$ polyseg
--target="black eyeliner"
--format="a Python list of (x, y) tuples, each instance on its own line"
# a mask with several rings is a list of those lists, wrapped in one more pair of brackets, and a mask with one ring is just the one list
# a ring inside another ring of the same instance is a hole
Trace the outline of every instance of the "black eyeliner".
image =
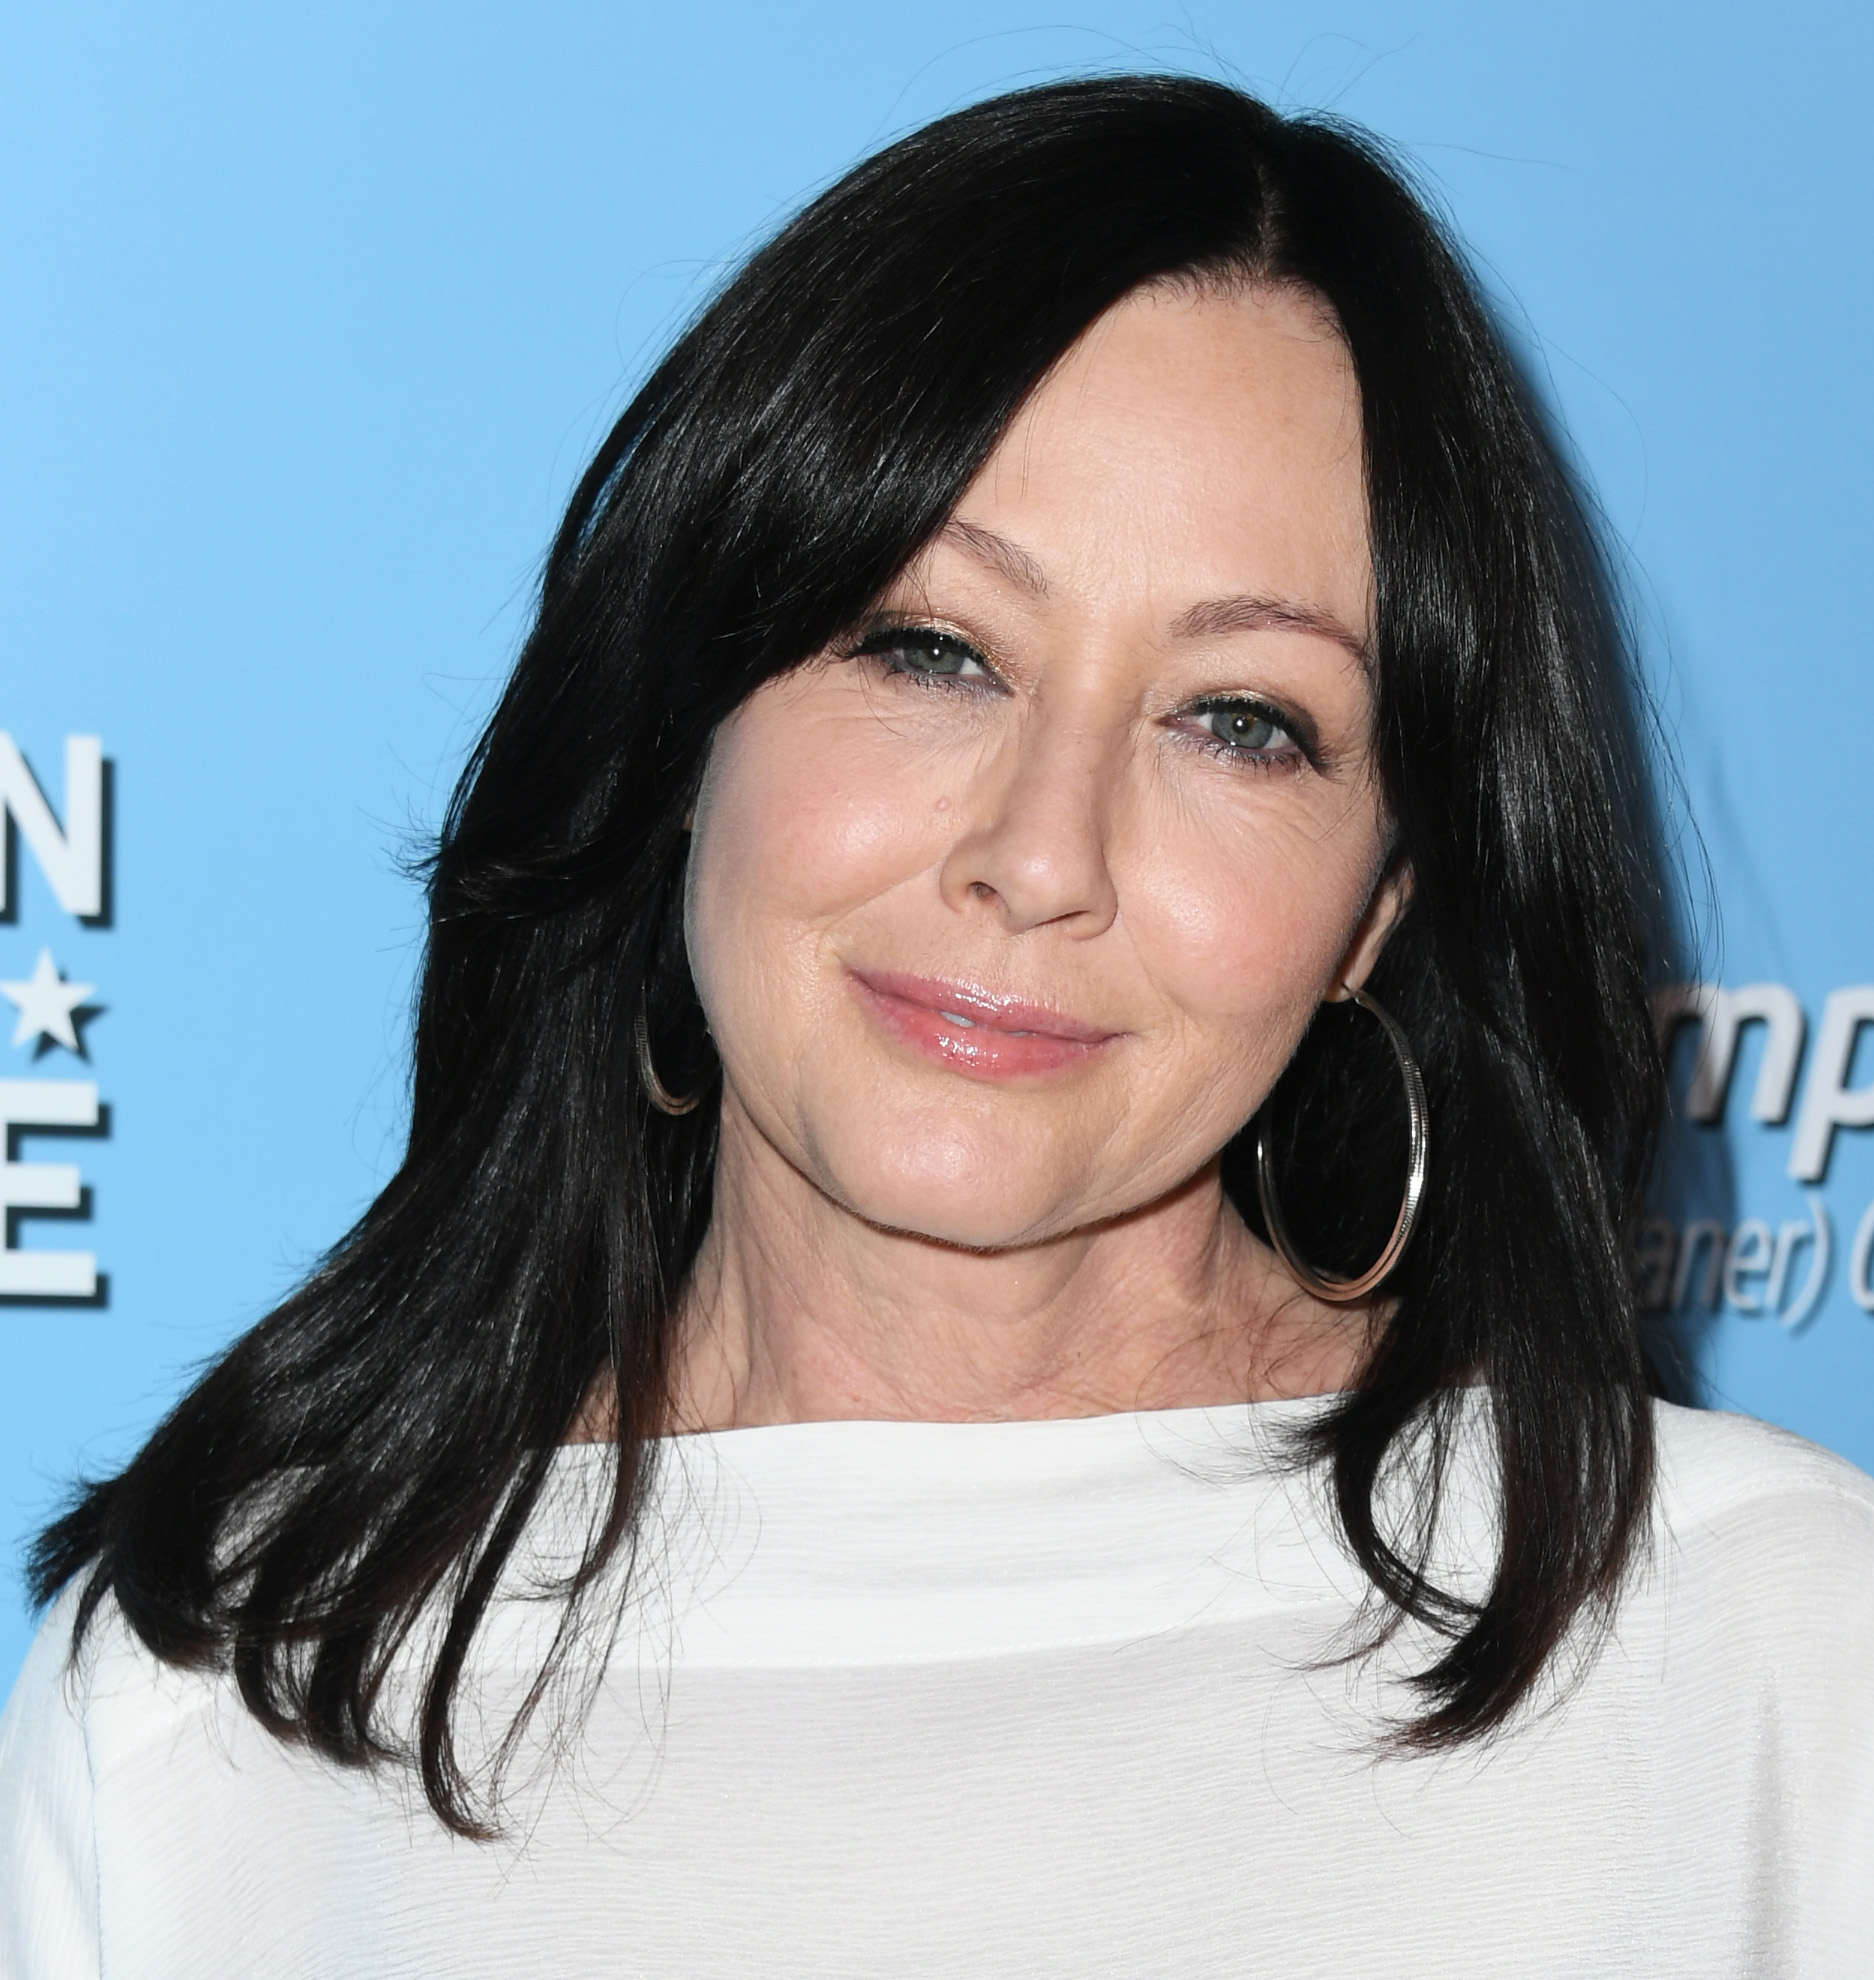
[(1225, 693), (1202, 698), (1189, 706), (1188, 713), (1198, 715), (1238, 710), (1248, 711), (1286, 732), (1311, 766), (1317, 769), (1321, 767), (1319, 732), (1312, 720), (1297, 712), (1284, 710), (1279, 705), (1253, 695)]
[[(939, 643), (955, 649), (981, 666), (986, 676), (1000, 685), (1005, 684), (997, 666), (977, 644), (960, 633), (942, 625), (917, 621), (894, 621), (877, 625), (844, 650), (846, 658), (872, 657), (890, 651), (894, 645), (907, 645), (919, 642)], [(940, 679), (944, 676), (915, 674), (917, 678)]]

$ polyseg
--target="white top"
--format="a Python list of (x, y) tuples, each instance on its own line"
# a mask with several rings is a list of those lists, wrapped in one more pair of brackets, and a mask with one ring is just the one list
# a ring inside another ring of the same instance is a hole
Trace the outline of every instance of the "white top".
[[(76, 1679), (64, 1681), (70, 1598), (54, 1609), (0, 1725), (0, 1970), (11, 1980), (272, 1980), (566, 1974), (689, 1980), (1095, 1976), (1694, 1976), (1874, 1975), (1874, 1480), (1803, 1442), (1742, 1418), (1660, 1410), (1664, 1480), (1650, 1565), (1571, 1693), (1503, 1738), (1438, 1757), (1379, 1758), (1370, 1713), (1401, 1698), (1385, 1668), (1323, 1667), (1361, 1592), (1311, 1488), (1268, 1461), (1268, 1441), (1309, 1403), (989, 1425), (836, 1422), (721, 1433), (668, 1444), (640, 1589), (576, 1741), (539, 1739), (521, 1756), (505, 1840), (476, 1845), (445, 1834), (400, 1773), (343, 1773), (262, 1733), (219, 1681), (159, 1667), (107, 1609)], [(478, 1679), (491, 1724), (539, 1645), (552, 1605), (514, 1598), (500, 1608)], [(566, 1559), (605, 1454), (566, 1451), (525, 1574)], [(1474, 1477), (1464, 1491), (1470, 1548), (1489, 1530)]]

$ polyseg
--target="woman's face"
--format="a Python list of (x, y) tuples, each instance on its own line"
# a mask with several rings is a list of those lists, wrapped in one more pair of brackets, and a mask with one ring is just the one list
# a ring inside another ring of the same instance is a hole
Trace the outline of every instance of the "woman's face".
[(694, 974), (725, 1071), (725, 1137), (742, 1136), (867, 1222), (969, 1247), (1002, 1248), (1058, 1235), (1152, 1202), (1205, 1168), (1264, 1099), (1322, 998), (1364, 975), (1399, 904), (1372, 755), (1371, 590), (1358, 390), (1338, 333), (1307, 298), (1272, 290), (1228, 297), (1167, 290), (1135, 294), (1098, 321), (1034, 395), (926, 554), (895, 582), (851, 639), (756, 692), (719, 731), (694, 823), (686, 924)]

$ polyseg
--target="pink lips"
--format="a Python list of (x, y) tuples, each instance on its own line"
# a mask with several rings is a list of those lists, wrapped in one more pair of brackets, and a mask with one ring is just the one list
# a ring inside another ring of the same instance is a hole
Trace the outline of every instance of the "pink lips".
[(852, 978), (859, 996), (892, 1038), (958, 1072), (992, 1079), (1049, 1073), (1086, 1061), (1116, 1035), (1044, 1008), (996, 996), (955, 982), (887, 972), (852, 971)]

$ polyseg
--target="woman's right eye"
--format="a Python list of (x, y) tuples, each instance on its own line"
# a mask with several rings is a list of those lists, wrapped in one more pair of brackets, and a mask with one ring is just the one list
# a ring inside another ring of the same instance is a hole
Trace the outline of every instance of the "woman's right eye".
[(857, 654), (878, 658), (891, 672), (922, 679), (992, 678), (991, 670), (981, 654), (960, 637), (934, 628), (894, 627), (869, 635), (855, 650)]

